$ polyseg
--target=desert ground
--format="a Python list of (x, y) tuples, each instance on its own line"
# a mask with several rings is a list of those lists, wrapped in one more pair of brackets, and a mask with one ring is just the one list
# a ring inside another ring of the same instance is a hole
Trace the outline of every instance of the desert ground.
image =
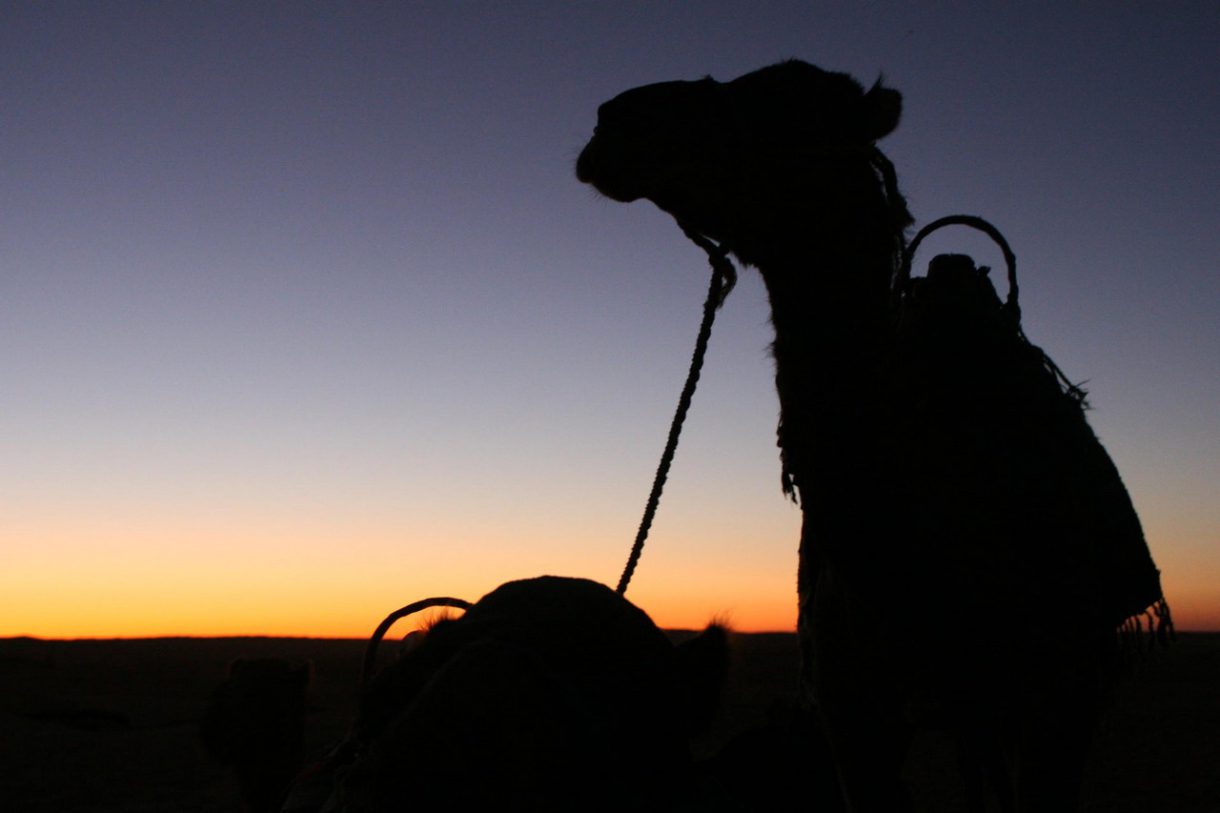
[[(277, 656), (314, 662), (314, 677), (309, 696), (308, 735), (311, 748), (320, 749), (342, 737), (350, 715), (364, 641), (276, 638), (97, 640), (66, 641), (17, 638), (0, 640), (0, 809), (25, 813), (91, 811), (229, 811), (242, 809), (232, 780), (224, 768), (213, 763), (199, 744), (197, 724), (209, 693), (222, 681), (233, 658)], [(1216, 813), (1220, 806), (1220, 633), (1179, 634), (1176, 644), (1141, 661), (1119, 691), (1099, 736), (1087, 781), (1085, 810), (1112, 813)], [(775, 704), (792, 701), (798, 655), (792, 634), (734, 635), (734, 666), (718, 723), (698, 749), (707, 754), (737, 733), (762, 722)], [(906, 771), (916, 792), (936, 787), (952, 762), (951, 751), (935, 732), (919, 739)]]

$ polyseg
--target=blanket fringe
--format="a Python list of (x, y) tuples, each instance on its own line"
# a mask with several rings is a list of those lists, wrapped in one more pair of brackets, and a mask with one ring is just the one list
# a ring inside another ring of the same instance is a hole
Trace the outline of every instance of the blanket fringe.
[(1140, 655), (1152, 652), (1159, 646), (1166, 646), (1177, 638), (1169, 606), (1165, 598), (1161, 597), (1142, 611), (1125, 619), (1115, 631), (1123, 654)]

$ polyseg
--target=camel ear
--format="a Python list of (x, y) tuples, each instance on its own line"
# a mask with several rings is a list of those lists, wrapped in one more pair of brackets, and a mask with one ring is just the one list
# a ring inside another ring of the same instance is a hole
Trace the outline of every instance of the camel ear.
[(871, 140), (877, 140), (891, 133), (897, 126), (901, 115), (902, 97), (899, 92), (882, 86), (880, 78), (866, 94), (863, 99), (865, 107), (865, 134)]
[(729, 666), (730, 655), (727, 628), (713, 622), (698, 636), (678, 646), (675, 651), (675, 660), (686, 708), (687, 733), (693, 736), (705, 733), (712, 721), (718, 709)]

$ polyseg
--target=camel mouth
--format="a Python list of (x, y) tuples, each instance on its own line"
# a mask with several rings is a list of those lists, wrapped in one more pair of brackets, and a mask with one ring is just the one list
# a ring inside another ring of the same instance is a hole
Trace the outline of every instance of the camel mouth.
[(604, 196), (618, 202), (629, 203), (644, 197), (644, 193), (632, 188), (621, 180), (622, 174), (607, 166), (607, 162), (595, 134), (579, 155), (576, 164), (576, 177), (581, 182), (590, 185)]
[(593, 165), (596, 160), (593, 156), (595, 150), (596, 134), (586, 145), (581, 151), (576, 161), (575, 172), (577, 178), (580, 182), (593, 185), (595, 172)]

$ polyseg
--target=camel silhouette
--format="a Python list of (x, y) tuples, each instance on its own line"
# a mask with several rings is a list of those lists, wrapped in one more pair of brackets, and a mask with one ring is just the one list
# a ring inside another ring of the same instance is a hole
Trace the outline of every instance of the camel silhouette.
[(651, 200), (690, 233), (712, 241), (761, 273), (772, 309), (783, 487), (803, 508), (798, 591), (802, 696), (826, 729), (845, 802), (853, 811), (902, 811), (912, 802), (899, 774), (916, 726), (949, 726), (961, 741), (967, 798), (976, 809), (983, 805), (978, 777), (988, 766), (1002, 808), (1039, 811), (1075, 810), (1089, 740), (1112, 672), (1118, 628), (1153, 605), (1168, 617), (1139, 523), (1115, 469), (1084, 420), (1082, 404), (1061, 389), (1048, 361), (1010, 322), (1002, 329), (977, 316), (998, 300), (985, 275), (967, 258), (938, 258), (940, 269), (923, 284), (899, 287), (907, 227), (913, 222), (887, 159), (873, 144), (898, 126), (902, 95), (879, 82), (867, 91), (851, 77), (790, 60), (723, 83), (710, 79), (658, 83), (630, 90), (600, 106), (595, 133), (578, 158), (576, 176), (615, 201)]
[(644, 612), (604, 585), (584, 579), (547, 576), (506, 583), (473, 604), (461, 617), (441, 620), (408, 642), (397, 659), (377, 672), (365, 689), (350, 739), (338, 750), (340, 766), (325, 769), (337, 779), (324, 783), (322, 798), (305, 804), (308, 788), (290, 794), (295, 810), (395, 811), (421, 809), (555, 811), (690, 810), (694, 777), (689, 739), (708, 723), (717, 704), (728, 663), (726, 632), (717, 626), (676, 647)]

